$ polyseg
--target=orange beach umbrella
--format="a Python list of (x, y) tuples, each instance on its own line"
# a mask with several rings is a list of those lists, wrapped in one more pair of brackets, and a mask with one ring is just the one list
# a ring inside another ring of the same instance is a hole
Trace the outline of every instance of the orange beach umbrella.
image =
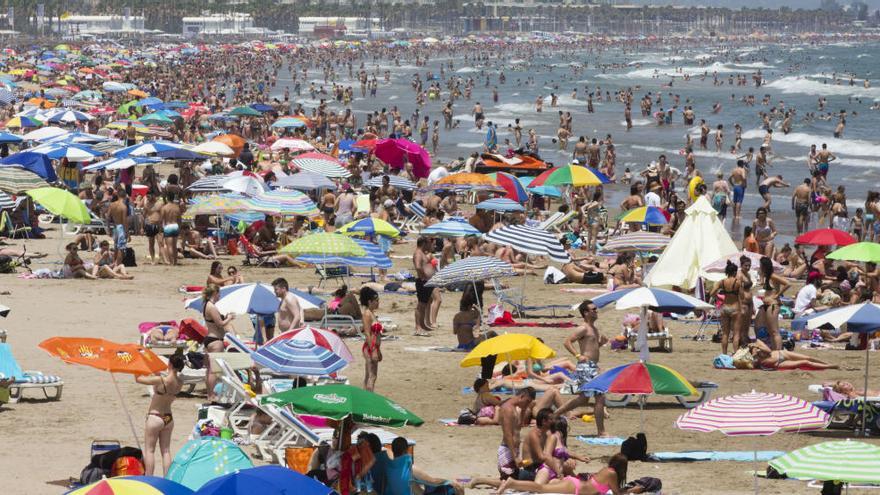
[(68, 363), (88, 366), (113, 373), (123, 373), (137, 375), (144, 375), (153, 374), (167, 369), (167, 365), (152, 351), (136, 344), (121, 344), (97, 338), (65, 337), (53, 337), (40, 343), (39, 347)]

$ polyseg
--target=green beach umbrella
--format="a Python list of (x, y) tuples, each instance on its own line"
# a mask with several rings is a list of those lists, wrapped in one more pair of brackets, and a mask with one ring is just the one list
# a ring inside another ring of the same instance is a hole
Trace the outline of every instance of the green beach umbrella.
[(309, 254), (318, 255), (355, 256), (366, 256), (365, 250), (350, 238), (344, 235), (333, 233), (317, 233), (302, 237), (283, 247), (280, 252), (298, 255)]
[(250, 107), (245, 106), (241, 106), (235, 108), (229, 112), (230, 115), (241, 116), (256, 116), (258, 117), (263, 115), (260, 112)]
[(164, 115), (155, 112), (137, 119), (142, 123), (150, 125), (156, 125), (169, 126), (174, 124), (173, 120), (172, 120)]
[(830, 441), (812, 445), (793, 451), (769, 462), (770, 466), (791, 478), (806, 479), (813, 479), (823, 481), (835, 481), (847, 483), (865, 483), (876, 484), (880, 483), (880, 447), (857, 441), (845, 440), (847, 441)]
[(826, 255), (827, 259), (866, 262), (880, 262), (880, 244), (872, 242), (859, 242), (838, 249)]
[(343, 384), (333, 384), (298, 388), (270, 395), (261, 399), (261, 403), (282, 406), (290, 405), (295, 413), (318, 416), (338, 420), (350, 417), (356, 423), (395, 427), (402, 427), (408, 425), (418, 426), (423, 424), (423, 420), (398, 404), (382, 396), (357, 387)]
[(130, 114), (130, 108), (137, 105), (137, 100), (133, 100), (119, 106), (117, 109), (117, 114), (122, 115), (126, 115), (126, 116)]
[(38, 175), (28, 170), (11, 166), (6, 167), (0, 167), (0, 191), (12, 194), (19, 194), (28, 190), (40, 188), (49, 187), (48, 183)]
[(41, 187), (43, 188), (32, 189), (26, 192), (31, 198), (52, 213), (68, 220), (68, 221), (80, 224), (88, 224), (91, 220), (89, 212), (82, 200), (69, 192), (55, 187)]

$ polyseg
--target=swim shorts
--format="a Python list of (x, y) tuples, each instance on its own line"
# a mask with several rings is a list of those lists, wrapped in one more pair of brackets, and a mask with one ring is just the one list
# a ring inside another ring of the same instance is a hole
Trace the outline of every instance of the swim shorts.
[(823, 177), (826, 176), (829, 170), (829, 164), (826, 162), (820, 162), (822, 163), (818, 163), (817, 168), (818, 171)]
[(419, 303), (426, 304), (430, 302), (434, 287), (428, 287), (425, 285), (427, 281), (421, 279), (417, 279), (415, 283), (417, 295), (417, 299)]
[(769, 193), (769, 186), (764, 185), (760, 185), (758, 189), (760, 195), (762, 195), (762, 196)]
[(124, 226), (120, 224), (116, 224), (113, 230), (113, 236), (114, 244), (117, 250), (121, 250), (127, 248), (127, 238)]
[(176, 223), (172, 223), (164, 226), (163, 229), (163, 235), (166, 237), (177, 237), (179, 233), (179, 225)]
[(504, 445), (500, 445), (497, 452), (497, 466), (502, 479), (508, 478), (514, 475), (517, 471), (517, 467), (515, 464), (515, 457), (510, 449)]
[(803, 202), (796, 202), (794, 209), (797, 217), (799, 217), (808, 215), (810, 210), (809, 203)]
[(742, 185), (733, 185), (733, 202), (736, 204), (740, 204), (744, 202), (745, 187)]

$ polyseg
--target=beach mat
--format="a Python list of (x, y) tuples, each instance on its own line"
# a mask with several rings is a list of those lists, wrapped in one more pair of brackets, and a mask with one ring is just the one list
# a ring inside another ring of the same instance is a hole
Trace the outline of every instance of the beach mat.
[(595, 288), (587, 287), (564, 287), (559, 290), (567, 293), (582, 294), (595, 294), (600, 295), (609, 292), (606, 287), (599, 287)]
[(756, 453), (752, 451), (683, 451), (681, 452), (658, 452), (649, 454), (648, 459), (655, 462), (683, 462), (716, 461), (753, 462), (757, 454), (757, 461), (764, 462), (777, 458), (787, 453), (783, 451), (759, 451)]
[(591, 445), (604, 446), (618, 446), (622, 445), (625, 439), (620, 437), (601, 437), (580, 435), (576, 437), (578, 441)]

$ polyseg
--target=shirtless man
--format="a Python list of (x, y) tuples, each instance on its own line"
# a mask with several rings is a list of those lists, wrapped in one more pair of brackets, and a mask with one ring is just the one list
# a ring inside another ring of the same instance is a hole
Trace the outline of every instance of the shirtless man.
[(701, 118), (700, 131), (700, 136), (699, 143), (701, 149), (706, 150), (707, 148), (708, 137), (710, 129), (705, 120)]
[(590, 144), (587, 149), (588, 159), (588, 165), (593, 168), (598, 168), (599, 166), (601, 149), (596, 138), (593, 138)]
[(767, 153), (767, 147), (761, 146), (758, 153), (755, 158), (756, 185), (760, 186), (761, 182), (767, 177), (767, 167), (769, 164), (766, 153)]
[(733, 193), (733, 211), (735, 220), (739, 220), (741, 216), (742, 205), (747, 184), (747, 174), (745, 168), (745, 162), (742, 160), (738, 160), (736, 168), (731, 173), (728, 179), (732, 187)]
[(124, 188), (120, 188), (117, 192), (117, 199), (110, 204), (107, 212), (107, 216), (112, 232), (112, 236), (115, 250), (114, 263), (120, 264), (129, 240), (128, 225), (128, 206), (126, 203), (127, 196)]
[(472, 110), (472, 114), (474, 118), (475, 125), (477, 129), (481, 129), (483, 124), (484, 116), (483, 108), (479, 102), (476, 102)]
[(575, 144), (572, 157), (573, 161), (575, 161), (582, 164), (587, 162), (587, 153), (588, 147), (585, 136), (580, 136)]
[[(302, 309), (296, 296), (289, 292), (289, 286), (286, 278), (277, 278), (272, 283), (275, 294), (281, 301), (278, 311), (277, 326), (280, 333), (299, 328), (302, 326), (304, 319)], [(274, 328), (267, 325), (264, 343), (273, 338)]]
[(162, 246), (163, 240), (161, 236), (162, 230), (162, 224), (160, 212), (162, 205), (156, 196), (151, 190), (146, 195), (143, 207), (145, 217), (144, 232), (148, 239), (148, 250), (151, 261), (151, 264), (155, 264), (157, 260), (156, 253), (156, 242), (158, 236), (159, 250), (160, 256), (158, 261), (162, 264), (166, 263)]
[(769, 177), (761, 182), (758, 189), (759, 192), (764, 201), (764, 207), (769, 211), (772, 209), (770, 208), (772, 200), (770, 193), (770, 188), (777, 188), (790, 187), (790, 185), (784, 181), (782, 175), (778, 175)]
[(177, 265), (177, 241), (180, 229), (179, 224), (181, 220), (182, 212), (180, 207), (177, 202), (179, 191), (177, 188), (166, 188), (164, 204), (159, 211), (163, 230), (163, 249), (165, 260), (172, 265)]
[[(564, 346), (577, 360), (576, 369), (572, 378), (578, 388), (595, 378), (599, 373), (598, 363), (600, 355), (599, 348), (607, 342), (607, 338), (600, 333), (595, 325), (598, 315), (598, 308), (591, 300), (586, 299), (577, 307), (585, 323), (580, 326), (564, 341)], [(594, 413), (598, 435), (602, 437), (607, 436), (604, 425), (605, 415), (604, 407), (605, 401), (604, 395), (591, 392), (582, 392), (555, 411), (554, 416), (558, 417), (573, 409), (587, 405), (591, 396), (595, 396), (595, 409)]]
[(328, 189), (322, 197), (321, 202), (321, 208), (325, 227), (330, 225), (330, 222), (334, 213), (336, 200), (336, 196), (332, 191)]
[(810, 205), (811, 181), (808, 177), (804, 182), (795, 188), (792, 197), (791, 206), (795, 213), (796, 217), (797, 233), (800, 234), (807, 232), (810, 218)]
[(515, 396), (505, 401), (499, 408), (499, 420), (502, 431), (502, 442), (498, 449), (497, 462), (498, 469), (502, 480), (516, 476), (522, 461), (520, 453), (520, 431), (525, 413), (536, 397), (536, 391), (531, 387), (524, 387)]
[(836, 156), (827, 149), (827, 143), (822, 143), (822, 149), (816, 153), (817, 169), (821, 175), (823, 179), (826, 178), (829, 170), (829, 164), (836, 159)]
[(424, 286), (427, 282), (434, 274), (436, 270), (432, 263), (430, 257), (433, 245), (433, 239), (426, 237), (420, 237), (417, 242), (417, 248), (413, 255), (413, 261), (416, 274), (416, 288), (418, 301), (415, 312), (415, 335), (420, 336), (426, 336), (428, 331), (434, 330), (429, 326), (430, 310), (429, 312), (434, 288)]

